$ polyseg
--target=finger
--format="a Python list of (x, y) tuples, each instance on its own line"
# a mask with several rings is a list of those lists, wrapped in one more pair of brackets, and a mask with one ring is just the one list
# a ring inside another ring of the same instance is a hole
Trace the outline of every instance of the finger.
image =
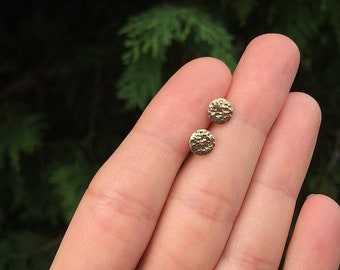
[(251, 42), (244, 53), (233, 76), (232, 84), (227, 97), (233, 104), (234, 112), (233, 118), (226, 125), (212, 126), (211, 130), (216, 139), (215, 149), (207, 156), (192, 156), (186, 163), (178, 175), (150, 244), (140, 266), (144, 269), (212, 269), (216, 264), (222, 252), (244, 197), (268, 131), (281, 108), (287, 95), (296, 72), (299, 60), (299, 54), (295, 44), (285, 37), (278, 35), (264, 35)]
[(285, 262), (284, 269), (303, 269), (316, 270), (320, 269), (331, 270), (337, 270), (340, 264), (340, 210), (339, 206), (336, 202), (325, 196), (321, 195), (312, 195), (307, 199), (302, 208), (289, 246)]
[(208, 126), (208, 119), (205, 114), (205, 105), (212, 99), (226, 94), (231, 78), (230, 72), (222, 62), (211, 58), (203, 58), (191, 62), (178, 71), (166, 84), (147, 108), (131, 132), (120, 146), (103, 166), (94, 178), (84, 196), (66, 233), (51, 269), (131, 269), (135, 267), (149, 240), (174, 178), (188, 151), (188, 138), (193, 129)]
[(225, 249), (217, 266), (216, 270), (231, 269), (278, 269), (289, 230), (297, 196), (309, 165), (315, 144), (321, 119), (319, 107), (313, 98), (301, 93), (293, 93), (288, 96), (287, 100), (270, 132), (263, 149), (247, 194)]

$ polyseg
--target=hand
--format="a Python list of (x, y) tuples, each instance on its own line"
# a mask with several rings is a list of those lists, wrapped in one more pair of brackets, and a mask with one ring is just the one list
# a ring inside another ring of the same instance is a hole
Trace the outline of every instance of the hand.
[[(299, 53), (295, 44), (283, 35), (269, 34), (258, 37), (250, 43), (243, 55), (233, 75), (223, 63), (213, 58), (203, 58), (192, 61), (179, 70), (164, 86), (149, 105), (133, 129), (120, 146), (97, 173), (83, 197), (62, 242), (51, 269), (163, 269), (277, 269), (283, 253), (297, 197), (308, 167), (316, 140), (321, 117), (318, 105), (311, 97), (302, 93), (288, 93), (298, 68)], [(306, 200), (298, 219), (285, 261), (285, 269), (337, 269), (340, 259), (340, 207), (327, 196), (315, 195)], [(212, 152), (204, 156), (191, 155), (183, 162), (187, 155), (189, 135), (197, 129), (208, 128), (215, 135), (216, 145)], [(225, 97), (232, 102), (234, 110), (233, 118), (224, 125), (209, 125), (206, 108), (209, 102), (216, 97)]]

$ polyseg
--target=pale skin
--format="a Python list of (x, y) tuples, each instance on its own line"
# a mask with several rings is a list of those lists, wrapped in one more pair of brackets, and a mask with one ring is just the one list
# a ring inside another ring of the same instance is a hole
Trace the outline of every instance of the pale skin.
[[(83, 197), (64, 237), (53, 263), (50, 269), (195, 269), (224, 269), (277, 269), (281, 259), (291, 223), (296, 200), (309, 165), (317, 138), (321, 117), (319, 106), (314, 99), (303, 93), (289, 93), (299, 65), (299, 52), (295, 44), (285, 36), (274, 34), (266, 34), (253, 40), (246, 49), (234, 73), (230, 73), (226, 65), (214, 58), (200, 58), (186, 64), (167, 82), (148, 106), (130, 133), (94, 177)], [(323, 195), (314, 195), (307, 198), (299, 215), (285, 260), (284, 270), (309, 269), (337, 270), (340, 260), (340, 209), (336, 202)], [(203, 156), (191, 155), (186, 159), (189, 149), (188, 140), (192, 132), (202, 128), (208, 129), (215, 135), (216, 147), (210, 154)], [(210, 124), (206, 110), (210, 101), (219, 97), (226, 97), (233, 105), (234, 111), (233, 118), (224, 125)]]

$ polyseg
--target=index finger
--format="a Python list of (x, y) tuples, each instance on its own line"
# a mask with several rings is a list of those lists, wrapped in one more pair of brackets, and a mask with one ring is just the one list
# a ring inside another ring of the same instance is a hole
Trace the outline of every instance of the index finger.
[(202, 58), (193, 61), (184, 66), (167, 82), (147, 108), (131, 132), (119, 147), (98, 172), (84, 195), (67, 231), (52, 265), (51, 269), (100, 269), (104, 267), (110, 269), (130, 269), (135, 267), (150, 239), (172, 183), (188, 151), (188, 139), (193, 130), (198, 127), (205, 128), (210, 124), (206, 114), (206, 105), (212, 99), (226, 95), (231, 79), (230, 71), (222, 62), (211, 58)]

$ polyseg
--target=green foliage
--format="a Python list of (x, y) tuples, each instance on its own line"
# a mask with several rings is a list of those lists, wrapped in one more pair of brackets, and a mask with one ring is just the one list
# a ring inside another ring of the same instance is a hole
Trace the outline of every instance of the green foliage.
[(70, 221), (79, 202), (84, 192), (94, 173), (94, 170), (89, 168), (89, 166), (84, 158), (84, 152), (80, 151), (80, 148), (77, 147), (68, 152), (68, 156), (66, 160), (62, 163), (59, 159), (56, 165), (51, 167), (48, 174), (48, 178), (50, 183), (52, 184), (53, 190), (56, 196), (60, 201), (61, 212), (64, 220), (67, 224)]
[(118, 98), (126, 100), (126, 108), (131, 109), (137, 106), (140, 109), (144, 108), (149, 101), (156, 93), (161, 86), (162, 82), (161, 77), (162, 77), (161, 70), (162, 62), (158, 59), (153, 58), (147, 55), (142, 55), (144, 56), (139, 57), (138, 61), (132, 62), (121, 76), (116, 87), (120, 90), (116, 93)]
[(20, 156), (23, 154), (30, 154), (39, 149), (41, 145), (41, 138), (43, 126), (42, 117), (39, 115), (12, 115), (12, 118), (7, 118), (0, 128), (0, 168), (3, 168), (5, 165), (5, 161), (8, 157), (10, 165), (14, 170), (19, 171), (20, 169)]
[(55, 245), (54, 241), (59, 242), (59, 239), (53, 240), (46, 242), (46, 233), (37, 232), (33, 232), (29, 230), (18, 231), (18, 230), (14, 233), (10, 233), (4, 236), (0, 241), (0, 254), (3, 254), (0, 257), (0, 263), (1, 269), (47, 269), (47, 267), (50, 263), (50, 257), (56, 252), (55, 248), (50, 247)]
[(127, 24), (121, 29), (120, 33), (126, 37), (125, 44), (127, 50), (122, 57), (124, 64), (127, 65), (126, 69), (123, 73), (117, 85), (118, 90), (117, 97), (127, 100), (127, 108), (130, 109), (136, 107), (143, 109), (147, 103), (155, 94), (159, 89), (164, 81), (162, 74), (162, 67), (167, 58), (167, 52), (170, 46), (175, 43), (186, 44), (191, 47), (195, 47), (196, 50), (191, 51), (192, 57), (197, 57), (207, 55), (218, 58), (226, 62), (231, 69), (235, 67), (234, 49), (231, 43), (232, 37), (223, 26), (216, 21), (212, 20), (209, 15), (194, 8), (188, 8), (172, 6), (160, 6), (130, 18)]

